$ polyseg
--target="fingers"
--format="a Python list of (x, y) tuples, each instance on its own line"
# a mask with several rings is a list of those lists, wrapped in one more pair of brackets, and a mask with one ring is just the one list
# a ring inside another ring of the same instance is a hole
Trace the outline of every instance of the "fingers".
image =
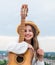
[(37, 52), (39, 55), (44, 56), (44, 51), (42, 49), (38, 49)]
[(34, 49), (32, 45), (28, 44), (28, 48), (32, 49), (34, 52)]

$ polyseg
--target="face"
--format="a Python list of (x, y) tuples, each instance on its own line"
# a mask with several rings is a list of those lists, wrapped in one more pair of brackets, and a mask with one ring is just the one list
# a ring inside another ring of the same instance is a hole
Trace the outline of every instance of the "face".
[(32, 27), (30, 25), (26, 25), (25, 28), (25, 33), (24, 31), (25, 39), (26, 41), (27, 39), (27, 41), (32, 39), (34, 35), (33, 32)]

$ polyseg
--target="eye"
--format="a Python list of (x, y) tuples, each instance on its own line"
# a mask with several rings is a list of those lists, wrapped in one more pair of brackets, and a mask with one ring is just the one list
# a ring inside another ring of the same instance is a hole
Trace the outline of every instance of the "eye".
[(24, 31), (27, 32), (27, 30)]
[(32, 30), (29, 30), (29, 32), (32, 32)]

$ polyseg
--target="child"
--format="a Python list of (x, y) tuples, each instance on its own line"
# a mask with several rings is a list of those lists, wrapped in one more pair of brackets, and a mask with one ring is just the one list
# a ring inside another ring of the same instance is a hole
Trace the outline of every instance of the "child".
[[(32, 48), (30, 49), (34, 50), (34, 56), (32, 64), (35, 65), (35, 64), (38, 65), (39, 63), (43, 63), (39, 65), (44, 65), (43, 58), (44, 54), (43, 50), (39, 48), (38, 39), (37, 41), (37, 36), (38, 36), (40, 32), (37, 26), (31, 21), (27, 21), (26, 23), (25, 21), (25, 30), (24, 34), (25, 38), (24, 36), (24, 41), (28, 43), (28, 48)], [(17, 31), (19, 34), (19, 27), (18, 25)], [(37, 61), (38, 59), (38, 63)], [(34, 63), (34, 61), (35, 61), (35, 62)]]
[[(39, 30), (37, 26), (31, 21), (27, 21), (29, 22), (25, 22), (25, 30), (24, 34), (25, 38), (24, 36), (24, 41), (19, 43), (18, 44), (18, 39), (17, 42), (10, 43), (14, 45), (10, 45), (8, 48), (8, 51), (11, 52), (13, 52), (17, 54), (22, 54), (26, 52), (28, 48), (31, 48), (33, 50), (34, 56), (34, 57), (32, 61), (32, 65), (44, 65), (44, 61), (43, 60), (44, 54), (43, 50), (39, 48), (38, 39), (37, 41), (37, 36), (38, 36), (40, 31)], [(19, 33), (19, 25), (17, 28), (17, 32)]]
[[(37, 26), (38, 25), (36, 25), (31, 21), (25, 21), (25, 26), (24, 37), (24, 41), (19, 43), (18, 44), (18, 40), (15, 42), (14, 42), (10, 44), (12, 45), (8, 46), (8, 52), (12, 52), (18, 54), (22, 54), (26, 52), (28, 48), (33, 50), (34, 57), (33, 57), (32, 61), (32, 65), (44, 65), (44, 61), (43, 60), (44, 54), (43, 50), (39, 48), (39, 46), (37, 36), (38, 36), (40, 32)], [(21, 10), (21, 20), (24, 20), (25, 16), (26, 17), (23, 10), (22, 12)], [(20, 24), (17, 28), (17, 32), (19, 35), (19, 28)], [(8, 58), (8, 60), (9, 60), (9, 59)], [(27, 60), (27, 62), (28, 62), (28, 61)]]

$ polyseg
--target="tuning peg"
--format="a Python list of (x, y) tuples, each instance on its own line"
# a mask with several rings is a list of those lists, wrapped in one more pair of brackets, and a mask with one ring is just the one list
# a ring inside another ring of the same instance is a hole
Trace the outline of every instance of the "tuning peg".
[(27, 4), (23, 4), (22, 7), (23, 8), (27, 8), (29, 6)]

